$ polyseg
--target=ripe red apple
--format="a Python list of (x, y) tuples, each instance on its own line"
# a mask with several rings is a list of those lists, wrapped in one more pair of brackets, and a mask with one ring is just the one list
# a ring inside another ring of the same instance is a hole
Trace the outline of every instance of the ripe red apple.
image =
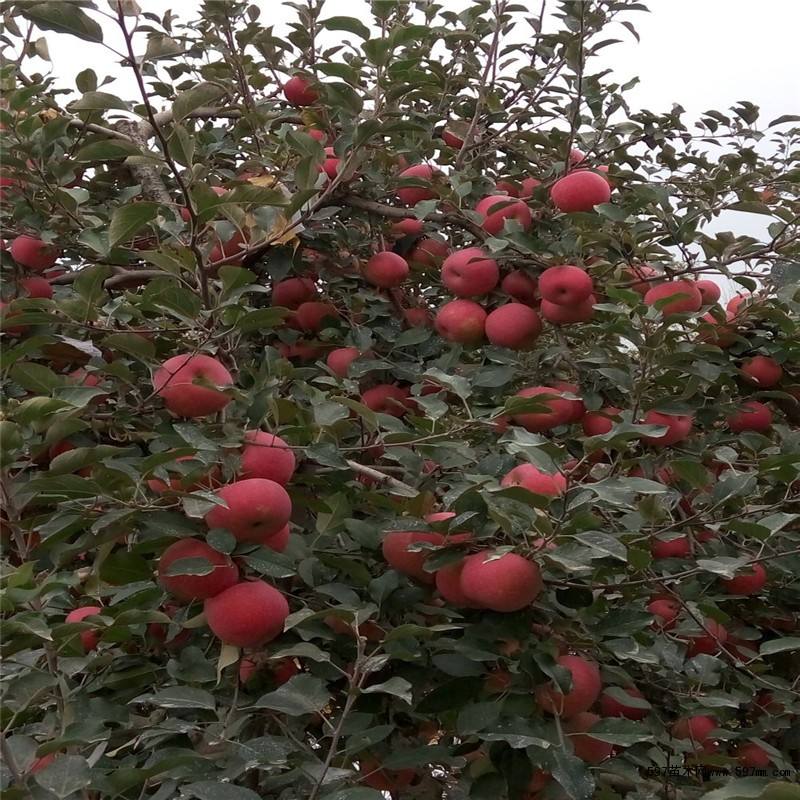
[(770, 429), (773, 421), (773, 416), (769, 407), (758, 401), (750, 400), (742, 403), (738, 411), (728, 416), (726, 421), (728, 427), (732, 432), (739, 433), (746, 431), (766, 432)]
[(286, 82), (283, 87), (283, 92), (286, 99), (289, 103), (295, 106), (300, 107), (310, 106), (317, 102), (319, 96), (317, 91), (311, 86), (309, 81), (301, 76), (295, 75)]
[(563, 392), (557, 388), (545, 386), (537, 386), (523, 389), (516, 393), (516, 396), (526, 398), (540, 397), (540, 405), (549, 410), (540, 412), (529, 412), (514, 414), (511, 420), (531, 432), (543, 432), (567, 423), (573, 418), (575, 410), (571, 400), (563, 397)]
[(293, 344), (289, 344), (281, 342), (276, 347), (283, 358), (290, 359), (296, 358), (302, 362), (314, 361), (321, 356), (324, 351), (323, 347), (299, 340)]
[(717, 742), (709, 737), (711, 732), (718, 727), (717, 720), (713, 717), (705, 715), (696, 715), (690, 717), (677, 720), (671, 728), (671, 733), (674, 738), (684, 740), (691, 740), (696, 753), (703, 752), (707, 754), (715, 752), (718, 748)]
[[(721, 323), (710, 311), (700, 317), (701, 325), (700, 334), (698, 338), (703, 342), (707, 342), (723, 349), (730, 347), (737, 340), (736, 330), (733, 325)], [(733, 316), (730, 312), (726, 312), (728, 321), (732, 320)]]
[(313, 300), (317, 295), (317, 287), (311, 278), (293, 277), (276, 282), (272, 287), (272, 306), (284, 307), (295, 311), (304, 303)]
[(308, 127), (305, 129), (305, 133), (315, 140), (321, 143), (326, 143), (329, 139), (328, 133), (321, 129), (313, 127)]
[(631, 266), (626, 268), (623, 273), (626, 279), (630, 281), (635, 281), (629, 288), (639, 293), (643, 298), (653, 286), (656, 281), (664, 278), (663, 274), (651, 266), (646, 264), (640, 264)]
[(595, 172), (580, 170), (570, 173), (556, 182), (550, 189), (550, 197), (555, 206), (562, 212), (588, 212), (593, 210), (596, 205), (609, 202), (611, 197), (611, 187), (606, 179)]
[(687, 280), (676, 280), (660, 284), (648, 290), (644, 297), (645, 305), (654, 306), (661, 301), (672, 298), (660, 308), (661, 313), (666, 316), (671, 314), (693, 312), (699, 311), (703, 304), (703, 298), (695, 283)]
[(740, 373), (743, 379), (752, 384), (762, 388), (769, 388), (774, 386), (779, 383), (783, 376), (783, 369), (772, 357), (758, 355), (745, 360), (740, 369)]
[(586, 409), (582, 399), (579, 396), (580, 389), (577, 385), (563, 381), (557, 381), (552, 384), (553, 388), (558, 390), (562, 395), (567, 394), (575, 395), (576, 399), (565, 399), (569, 406), (569, 415), (566, 421), (571, 423), (581, 421), (586, 412)]
[(427, 308), (417, 307), (405, 308), (402, 311), (404, 321), (408, 327), (431, 327), (433, 323), (433, 319), (430, 312)]
[(602, 435), (609, 433), (616, 423), (613, 418), (618, 417), (621, 413), (621, 409), (612, 406), (608, 406), (600, 409), (599, 411), (589, 412), (584, 415), (582, 422), (584, 433), (587, 437)]
[[(649, 713), (649, 709), (626, 705), (624, 701), (619, 700), (604, 692), (600, 697), (599, 704), (602, 715), (608, 717), (620, 717), (637, 721), (645, 718)], [(643, 699), (644, 697), (641, 691), (635, 687), (626, 687), (622, 690), (628, 695), (635, 698)]]
[[(433, 199), (437, 196), (433, 189), (427, 186), (406, 186), (396, 190), (396, 194), (400, 202), (408, 206), (413, 206), (422, 201)], [(415, 179), (425, 182), (431, 182), (439, 171), (428, 164), (416, 164), (400, 172), (399, 177), (402, 179)]]
[(470, 601), (478, 606), (500, 612), (510, 612), (517, 611), (531, 604), (542, 590), (543, 585), (538, 565), (514, 553), (507, 553), (497, 558), (492, 558), (494, 552), (488, 550), (466, 557), (461, 574), (461, 590)]
[(494, 289), (499, 279), (499, 271), (496, 261), (488, 256), (481, 247), (472, 247), (455, 251), (444, 260), (442, 267), (442, 282), (452, 293), (459, 297), (476, 297), (486, 294)]
[(476, 204), (475, 211), (484, 218), (482, 224), (483, 229), (493, 236), (498, 234), (503, 230), (506, 219), (513, 219), (519, 222), (524, 230), (529, 229), (532, 223), (532, 218), (530, 210), (526, 203), (518, 199), (511, 198), (507, 195), (493, 195), (484, 198)]
[(728, 638), (728, 632), (725, 627), (711, 618), (708, 618), (703, 621), (702, 627), (704, 632), (695, 636), (684, 637), (687, 644), (687, 657), (691, 658), (699, 654), (715, 655), (720, 652), (722, 644), (723, 646)]
[(290, 534), (290, 526), (287, 524), (277, 532), (266, 537), (258, 542), (262, 545), (277, 552), (284, 552), (288, 545)]
[(503, 179), (496, 181), (495, 188), (497, 193), (504, 193), (511, 197), (515, 198), (519, 198), (519, 184), (515, 181), (509, 178), (510, 179)]
[(461, 583), (461, 578), (465, 560), (449, 564), (436, 571), (435, 578), (436, 589), (450, 605), (459, 608), (476, 608), (481, 607), (472, 601), (464, 592)]
[(15, 238), (10, 245), (9, 252), (12, 257), (18, 264), (35, 272), (42, 272), (54, 266), (61, 254), (60, 249), (35, 237), (26, 235), (20, 235)]
[(593, 295), (593, 280), (584, 269), (573, 265), (558, 265), (547, 269), (539, 276), (538, 287), (542, 299), (556, 305), (574, 307), (583, 303)]
[(678, 536), (671, 539), (664, 539), (653, 537), (650, 540), (650, 547), (653, 557), (657, 559), (666, 558), (685, 558), (691, 555), (691, 549), (690, 542), (687, 536)]
[(447, 303), (440, 308), (436, 315), (434, 323), (437, 331), (442, 337), (450, 341), (468, 345), (476, 345), (482, 342), (485, 334), (486, 312), (479, 304), (471, 300), (459, 299)]
[(7, 310), (11, 304), (0, 301), (0, 330), (12, 336), (18, 336), (24, 334), (28, 329), (29, 325), (19, 324), (14, 324), (14, 318), (20, 316), (22, 312), (17, 310)]
[(576, 756), (588, 764), (597, 765), (611, 756), (613, 751), (613, 745), (591, 736), (587, 733), (602, 719), (598, 715), (584, 710), (572, 716), (564, 722), (564, 730), (568, 735)]
[(580, 149), (576, 148), (571, 148), (568, 159), (570, 166), (576, 166), (581, 163), (585, 160), (586, 156)]
[(361, 352), (357, 348), (351, 347), (333, 349), (327, 356), (326, 363), (329, 369), (337, 376), (341, 378), (346, 378), (349, 373), (349, 369), (352, 362), (361, 356)]
[(222, 388), (232, 386), (233, 382), (231, 374), (216, 358), (201, 354), (186, 354), (172, 357), (156, 370), (153, 376), (153, 389), (162, 398), (167, 409), (177, 416), (189, 418), (204, 417), (222, 410), (231, 401), (230, 397), (212, 386)]
[(241, 647), (257, 647), (277, 637), (283, 630), (284, 623), (289, 613), (289, 607), (286, 599), (280, 591), (263, 581), (240, 582), (205, 601), (204, 608), (207, 623), (213, 634), (226, 644)]
[(417, 242), (413, 248), (409, 253), (407, 259), (410, 263), (414, 263), (423, 268), (430, 268), (438, 265), (450, 252), (450, 248), (446, 242), (435, 238), (425, 237)]
[(30, 276), (19, 281), (19, 286), (28, 297), (35, 299), (51, 299), (53, 296), (53, 288), (49, 281), (45, 278), (38, 276)]
[(735, 751), (735, 756), (739, 764), (744, 767), (751, 768), (765, 768), (769, 766), (772, 760), (768, 752), (756, 742), (745, 742), (737, 747)]
[(388, 251), (381, 251), (372, 256), (364, 267), (363, 272), (366, 279), (369, 283), (381, 288), (390, 288), (400, 286), (409, 276), (409, 266), (406, 260), (394, 252)]
[(533, 772), (531, 779), (526, 789), (526, 793), (521, 800), (541, 800), (543, 790), (547, 788), (552, 782), (552, 776), (550, 772), (536, 767)]
[(333, 147), (325, 147), (324, 149), (325, 157), (323, 163), (319, 166), (319, 170), (325, 173), (327, 177), (331, 180), (335, 178), (339, 170), (340, 160), (336, 154)]
[(670, 446), (686, 439), (691, 435), (694, 418), (690, 415), (674, 415), (651, 410), (644, 417), (643, 424), (663, 426), (667, 428), (666, 432), (659, 436), (643, 436), (642, 441), (653, 446), (660, 447)]
[(488, 694), (502, 694), (508, 691), (513, 681), (513, 677), (509, 671), (502, 667), (495, 667), (490, 669), (484, 681), (484, 691)]
[(462, 138), (446, 128), (442, 131), (442, 139), (449, 147), (460, 150), (463, 146), (464, 142)]
[(421, 550), (417, 552), (408, 550), (409, 545), (419, 542), (424, 542), (439, 546), (445, 544), (445, 537), (439, 533), (420, 531), (388, 531), (384, 536), (382, 543), (382, 552), (385, 559), (392, 568), (423, 583), (430, 584), (435, 583), (435, 574), (431, 572), (426, 572), (424, 568), (425, 561), (432, 552), (428, 550)]
[(710, 280), (700, 280), (695, 283), (696, 287), (701, 294), (703, 305), (710, 305), (716, 303), (720, 298), (721, 294), (721, 290), (718, 284)]
[(540, 708), (546, 712), (566, 718), (572, 717), (589, 709), (597, 699), (602, 688), (600, 673), (597, 664), (578, 655), (566, 654), (557, 658), (556, 663), (571, 674), (571, 689), (565, 694), (552, 682), (537, 687), (535, 691), (535, 699)]
[(595, 295), (591, 295), (581, 303), (573, 307), (555, 304), (543, 299), (540, 306), (541, 315), (548, 321), (555, 325), (563, 325), (580, 323), (589, 321), (594, 317), (594, 306), (597, 302)]
[(60, 753), (58, 751), (52, 752), (35, 759), (27, 770), (29, 774), (35, 774), (43, 770), (52, 763), (54, 762)]
[(327, 321), (334, 321), (338, 319), (338, 313), (333, 305), (327, 302), (312, 301), (308, 301), (301, 304), (297, 309), (295, 316), (296, 321), (301, 330), (308, 332), (315, 333), (327, 326)]
[(424, 229), (424, 223), (422, 220), (407, 217), (392, 224), (390, 230), (390, 234), (394, 237), (398, 238), (406, 236), (418, 236), (422, 234)]
[(360, 782), (380, 792), (397, 793), (408, 787), (416, 777), (416, 772), (412, 769), (406, 769), (394, 770), (382, 768), (381, 763), (374, 757), (365, 755), (359, 758), (359, 773), (363, 775)]
[[(188, 601), (212, 597), (238, 582), (239, 571), (228, 555), (218, 552), (201, 540), (192, 538), (177, 540), (165, 550), (159, 559), (158, 570), (159, 581), (166, 591), (181, 600)], [(211, 569), (204, 574), (168, 574), (170, 568), (175, 562), (188, 559), (206, 561), (206, 569)]]
[[(82, 622), (86, 617), (94, 615), (101, 614), (103, 610), (101, 607), (92, 605), (80, 607), (74, 609), (68, 613), (65, 619), (65, 623), (73, 623)], [(87, 653), (95, 649), (99, 642), (101, 634), (97, 631), (93, 630), (85, 630), (80, 633), (80, 640), (84, 651)]]
[(534, 305), (537, 299), (537, 281), (522, 270), (515, 270), (506, 275), (501, 284), (501, 290), (518, 302), (530, 305)]
[(252, 478), (267, 479), (284, 486), (289, 483), (296, 468), (296, 459), (292, 450), (284, 440), (274, 434), (258, 430), (249, 430), (244, 433), (244, 445), (241, 452), (241, 459), (239, 473), (242, 478)]
[[(221, 477), (221, 471), (218, 465), (207, 468), (205, 474), (198, 478), (192, 479), (179, 473), (176, 478), (170, 478), (169, 485), (159, 478), (152, 478), (147, 480), (148, 489), (158, 494), (162, 494), (168, 491), (181, 492), (191, 492), (201, 488), (213, 488), (219, 485)], [(175, 463), (196, 461), (196, 457), (192, 455), (177, 457)]]
[(733, 578), (729, 579), (721, 579), (720, 583), (725, 591), (730, 594), (741, 595), (751, 595), (758, 594), (767, 582), (767, 574), (764, 566), (760, 563), (754, 563), (743, 570)]
[(541, 333), (542, 325), (540, 318), (534, 309), (525, 304), (512, 302), (501, 306), (488, 314), (485, 323), (485, 331), (487, 339), (494, 345), (509, 348), (515, 350), (526, 350), (531, 349)]
[(229, 265), (240, 266), (243, 262), (244, 255), (248, 242), (248, 237), (246, 233), (240, 230), (235, 230), (227, 240), (222, 240), (216, 237), (216, 243), (209, 254), (209, 259), (214, 267), (214, 271), (219, 266), (219, 262), (224, 262)]
[(726, 305), (726, 311), (735, 317), (737, 317), (744, 314), (748, 308), (754, 301), (753, 295), (749, 293), (737, 293), (734, 297), (730, 299)]
[(260, 478), (251, 478), (234, 482), (217, 490), (216, 494), (228, 507), (217, 505), (206, 514), (205, 521), (210, 529), (221, 528), (230, 531), (239, 542), (259, 542), (276, 533), (288, 523), (292, 510), (291, 501), (283, 486), (271, 480)]
[(522, 180), (518, 196), (521, 199), (529, 199), (533, 196), (535, 189), (541, 185), (541, 181), (532, 177), (527, 177)]
[(377, 413), (387, 414), (396, 417), (402, 417), (407, 413), (410, 394), (409, 390), (394, 384), (380, 384), (364, 391), (361, 396), (361, 402), (371, 410)]
[(673, 629), (680, 612), (681, 608), (680, 604), (674, 599), (670, 597), (655, 597), (647, 604), (647, 610), (657, 618), (652, 625), (656, 628), (665, 631)]
[(567, 481), (563, 474), (559, 473), (551, 474), (542, 471), (531, 464), (522, 464), (509, 471), (501, 480), (502, 487), (520, 486), (535, 494), (551, 497), (555, 497), (566, 492), (567, 488)]

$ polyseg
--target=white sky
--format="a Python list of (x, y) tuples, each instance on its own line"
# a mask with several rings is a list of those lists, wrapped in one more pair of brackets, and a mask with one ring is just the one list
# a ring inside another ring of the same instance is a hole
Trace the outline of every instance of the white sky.
[[(781, 115), (800, 112), (800, 84), (797, 67), (798, 51), (797, 33), (800, 29), (800, 0), (650, 0), (650, 13), (629, 14), (642, 40), (638, 43), (626, 30), (619, 36), (624, 42), (605, 49), (599, 65), (612, 67), (620, 83), (638, 74), (641, 83), (627, 95), (633, 108), (647, 108), (655, 112), (669, 110), (675, 101), (685, 107), (689, 122), (710, 108), (725, 111), (738, 100), (749, 100), (762, 108), (762, 125)], [(64, 35), (46, 32), (53, 69), (60, 87), (74, 89), (75, 74), (90, 66), (100, 77), (123, 73), (112, 53), (102, 47)], [(770, 218), (728, 211), (710, 228), (762, 236)], [(327, 0), (322, 16), (348, 15), (368, 24), (371, 18), (366, 0)], [(295, 12), (276, 0), (254, 0), (262, 9), (261, 23), (274, 25), (279, 36), (287, 21), (294, 18)], [(143, 9), (161, 15), (169, 8), (179, 11), (182, 20), (190, 17), (200, 4), (197, 0), (137, 0)], [(128, 100), (137, 96), (132, 77), (127, 73), (106, 88)], [(121, 51), (121, 38), (113, 23), (100, 17), (107, 42)], [(439, 0), (446, 8), (458, 11), (468, 4), (467, 0)], [(47, 63), (36, 60), (36, 69), (47, 70)], [(343, 32), (342, 37), (358, 42), (357, 38)], [(137, 52), (144, 50), (144, 36)], [(530, 2), (538, 10), (539, 2)]]

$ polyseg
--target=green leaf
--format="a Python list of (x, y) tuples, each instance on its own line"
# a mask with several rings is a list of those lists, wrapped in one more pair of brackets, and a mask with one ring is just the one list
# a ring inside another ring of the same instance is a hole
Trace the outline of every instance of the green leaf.
[(195, 110), (200, 107), (209, 105), (225, 95), (225, 89), (215, 83), (203, 82), (179, 94), (173, 104), (172, 108), (174, 121), (178, 122), (184, 119)]
[(109, 228), (109, 247), (112, 248), (121, 242), (130, 240), (136, 232), (157, 217), (160, 206), (157, 202), (146, 201), (138, 203), (133, 203), (119, 207), (114, 211)]
[(611, 535), (595, 531), (584, 532), (573, 537), (577, 540), (600, 553), (604, 557), (608, 556), (626, 563), (628, 559), (628, 554), (627, 549), (623, 543)]
[(376, 693), (388, 694), (399, 698), (409, 704), (412, 704), (412, 685), (405, 679), (398, 677), (393, 677), (383, 683), (371, 685), (363, 690), (363, 694)]
[(163, 708), (186, 709), (198, 709), (213, 710), (217, 707), (213, 695), (209, 692), (198, 688), (185, 686), (172, 686), (159, 691), (147, 698), (147, 702), (155, 706)]
[(626, 747), (639, 742), (653, 741), (654, 736), (643, 723), (624, 719), (604, 718), (590, 729), (591, 737), (613, 744)]
[(330, 696), (324, 682), (320, 679), (307, 674), (301, 674), (293, 677), (287, 682), (274, 691), (264, 695), (254, 704), (254, 708), (267, 708), (293, 717), (320, 711), (329, 703)]
[(128, 110), (128, 106), (122, 99), (115, 95), (109, 93), (97, 91), (92, 91), (86, 93), (80, 98), (72, 103), (69, 107), (71, 111), (104, 111), (113, 109), (118, 110)]
[(81, 756), (62, 754), (57, 756), (55, 760), (35, 775), (36, 782), (43, 788), (51, 792), (58, 798), (65, 798), (88, 786), (91, 781), (90, 769), (87, 760)]
[(140, 147), (134, 143), (125, 141), (120, 139), (111, 139), (107, 140), (95, 142), (85, 146), (79, 150), (75, 157), (76, 161), (83, 162), (92, 163), (100, 161), (108, 161), (121, 160), (130, 155), (139, 155), (143, 152)]
[(103, 41), (102, 27), (74, 3), (67, 0), (59, 1), (53, 0), (35, 4), (25, 3), (18, 4), (15, 10), (28, 19), (34, 22), (42, 29), (69, 34), (85, 40), (99, 43)]
[(11, 379), (29, 391), (40, 394), (49, 395), (53, 389), (63, 384), (63, 379), (47, 367), (43, 365), (31, 362), (18, 362), (9, 370)]
[[(768, 786), (781, 785), (774, 783), (770, 784), (767, 778), (753, 776), (731, 780), (721, 787), (701, 795), (700, 800), (751, 800), (755, 798), (766, 800)], [(790, 796), (782, 797), (778, 795), (774, 800), (790, 800)], [(797, 799), (800, 800), (800, 792), (797, 792)]]
[(250, 789), (219, 781), (202, 781), (186, 785), (181, 787), (181, 796), (195, 797), (199, 800), (260, 800), (261, 796)]
[(788, 637), (767, 641), (760, 648), (758, 653), (762, 656), (767, 656), (782, 652), (796, 650), (800, 649), (800, 637)]
[(320, 26), (328, 30), (337, 31), (346, 31), (354, 34), (364, 39), (370, 38), (370, 32), (369, 28), (356, 18), (343, 16), (334, 16), (320, 22)]

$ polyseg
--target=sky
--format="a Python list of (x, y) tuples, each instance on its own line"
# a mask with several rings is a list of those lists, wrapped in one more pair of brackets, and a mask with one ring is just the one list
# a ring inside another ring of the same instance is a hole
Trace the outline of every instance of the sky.
[[(645, 108), (656, 112), (669, 110), (676, 101), (687, 110), (690, 121), (709, 108), (724, 111), (739, 100), (749, 100), (761, 107), (763, 124), (781, 115), (800, 112), (800, 83), (797, 68), (797, 33), (800, 29), (800, 0), (761, 0), (645, 0), (651, 12), (630, 15), (640, 36), (640, 43), (620, 28), (622, 43), (603, 50), (604, 66), (612, 67), (620, 83), (638, 75), (641, 81), (627, 96), (634, 109)], [(89, 66), (100, 76), (122, 73), (113, 54), (101, 46), (50, 32), (46, 33), (53, 70), (61, 87), (74, 89), (75, 74)], [(711, 225), (710, 231), (727, 230), (762, 237), (770, 218), (728, 211)], [(326, 0), (323, 16), (352, 15), (367, 23), (370, 17), (366, 0)], [(262, 9), (261, 22), (275, 25), (276, 35), (295, 12), (277, 0), (254, 0)], [(138, 0), (141, 9), (161, 15), (169, 8), (179, 9), (180, 17), (186, 19), (199, 5), (198, 0), (182, 0), (177, 4), (163, 0)], [(107, 89), (127, 99), (139, 96), (129, 71)], [(122, 50), (120, 34), (109, 20), (100, 18), (108, 44)], [(459, 11), (470, 3), (466, 0), (438, 0), (449, 9)], [(37, 59), (36, 68), (44, 71), (48, 65)], [(529, 0), (537, 9), (540, 3)]]

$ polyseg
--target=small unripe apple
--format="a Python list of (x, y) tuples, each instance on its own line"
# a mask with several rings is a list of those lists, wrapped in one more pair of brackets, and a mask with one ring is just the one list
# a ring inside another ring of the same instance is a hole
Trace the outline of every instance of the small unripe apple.
[[(73, 623), (82, 622), (86, 617), (101, 614), (103, 610), (101, 607), (93, 606), (85, 606), (74, 609), (68, 613), (65, 619), (65, 623)], [(100, 632), (93, 630), (85, 630), (80, 633), (80, 639), (83, 649), (87, 653), (97, 648), (101, 636)]]
[(368, 282), (380, 288), (391, 288), (399, 286), (409, 277), (409, 266), (406, 260), (394, 252), (388, 251), (381, 251), (372, 256), (364, 267), (363, 273)]
[(234, 381), (227, 369), (215, 358), (202, 354), (187, 354), (171, 357), (153, 374), (153, 389), (162, 398), (167, 409), (177, 416), (189, 418), (202, 417), (218, 412), (230, 402), (231, 398), (217, 389), (231, 387)]
[(549, 497), (555, 497), (567, 491), (567, 481), (563, 474), (559, 473), (550, 474), (540, 470), (532, 464), (522, 464), (509, 471), (501, 480), (501, 487), (519, 486), (533, 493)]
[(583, 303), (593, 295), (593, 280), (584, 269), (573, 265), (559, 265), (546, 269), (538, 278), (538, 289), (542, 299), (551, 303), (562, 306), (574, 307)]
[(749, 400), (741, 404), (738, 411), (728, 416), (726, 421), (729, 429), (736, 434), (746, 431), (766, 432), (770, 429), (773, 421), (773, 415), (769, 407), (759, 401)]
[[(413, 206), (422, 201), (433, 199), (437, 196), (432, 188), (424, 186), (406, 186), (396, 190), (396, 194), (400, 202), (408, 206)], [(402, 171), (398, 176), (402, 179), (415, 179), (426, 182), (431, 182), (439, 171), (427, 164), (416, 164)]]
[(442, 267), (442, 282), (452, 293), (459, 297), (478, 297), (491, 291), (497, 284), (499, 277), (499, 270), (496, 262), (481, 247), (472, 247), (455, 251), (444, 260)]
[(611, 188), (607, 180), (599, 174), (586, 170), (580, 170), (571, 173), (560, 179), (551, 187), (550, 196), (553, 203), (560, 211), (568, 213), (575, 212), (588, 212), (593, 210), (596, 205), (609, 202), (611, 197)]
[(205, 522), (210, 529), (221, 528), (230, 531), (239, 542), (259, 542), (276, 533), (288, 523), (292, 510), (291, 500), (283, 487), (274, 481), (261, 478), (251, 478), (237, 481), (220, 488), (215, 492), (228, 506), (215, 505), (205, 516)]
[(527, 305), (520, 303), (506, 303), (488, 314), (485, 323), (485, 330), (486, 336), (491, 343), (497, 346), (505, 347), (515, 350), (530, 350), (542, 332), (542, 322), (534, 309)]
[(743, 570), (731, 579), (721, 579), (720, 583), (726, 593), (740, 595), (752, 595), (757, 594), (763, 589), (767, 582), (767, 574), (764, 566), (760, 563), (754, 563)]
[(409, 411), (410, 390), (394, 384), (380, 384), (364, 391), (361, 396), (361, 402), (371, 410), (377, 413), (382, 413), (397, 417), (402, 417)]
[(762, 388), (769, 388), (774, 386), (779, 383), (783, 376), (783, 370), (780, 364), (771, 357), (758, 355), (745, 360), (740, 369), (740, 373), (743, 379), (752, 384)]
[(286, 99), (289, 103), (295, 106), (300, 107), (310, 106), (317, 102), (319, 96), (317, 91), (311, 86), (309, 81), (299, 75), (295, 75), (286, 82), (283, 87), (283, 92)]
[[(672, 314), (695, 312), (700, 310), (703, 304), (703, 298), (695, 283), (687, 280), (676, 280), (657, 285), (649, 290), (644, 297), (645, 305), (654, 306), (659, 302), (661, 314), (665, 316)], [(664, 305), (660, 305), (661, 301), (669, 299)]]
[(572, 717), (579, 713), (587, 711), (597, 699), (602, 689), (600, 673), (597, 664), (577, 655), (566, 654), (557, 658), (556, 663), (570, 673), (572, 681), (570, 690), (565, 694), (552, 682), (535, 688), (535, 699), (540, 708), (548, 713), (566, 718)]
[(327, 366), (337, 377), (344, 378), (348, 377), (350, 365), (361, 356), (361, 352), (356, 348), (352, 347), (345, 347), (332, 350), (328, 355), (326, 361)]
[(642, 441), (653, 446), (660, 447), (670, 446), (683, 441), (691, 435), (694, 420), (691, 415), (681, 415), (669, 414), (651, 410), (644, 416), (643, 425), (656, 425), (666, 427), (667, 431), (663, 435), (643, 436)]
[(432, 572), (426, 572), (424, 568), (425, 561), (432, 552), (428, 550), (410, 551), (409, 546), (419, 542), (440, 545), (445, 544), (445, 537), (439, 533), (420, 531), (390, 531), (384, 534), (382, 545), (382, 552), (385, 559), (393, 569), (426, 584), (434, 584), (436, 575)]
[(244, 444), (242, 448), (239, 473), (242, 478), (258, 478), (270, 480), (283, 486), (287, 485), (291, 479), (296, 468), (296, 459), (292, 450), (284, 440), (274, 434), (258, 430), (249, 430), (244, 433)]
[(207, 623), (213, 634), (226, 644), (241, 647), (257, 647), (277, 637), (283, 630), (284, 623), (289, 613), (289, 607), (285, 597), (280, 591), (262, 580), (237, 583), (205, 601), (204, 608)]
[(574, 306), (559, 305), (543, 299), (539, 308), (544, 319), (555, 325), (563, 325), (580, 323), (589, 321), (593, 318), (595, 313), (594, 306), (597, 301), (594, 295), (590, 295), (586, 300)]
[(461, 589), (466, 597), (473, 603), (481, 607), (504, 613), (517, 611), (530, 605), (541, 592), (543, 585), (538, 565), (514, 553), (507, 553), (497, 558), (492, 558), (493, 552), (488, 550), (466, 557), (461, 574)]
[(721, 290), (718, 284), (710, 280), (700, 280), (696, 282), (696, 287), (700, 293), (704, 305), (710, 305), (717, 302), (720, 298), (721, 294)]
[(312, 279), (300, 277), (292, 277), (277, 282), (273, 285), (271, 302), (273, 306), (284, 307), (294, 311), (304, 303), (313, 300), (318, 294), (316, 285)]
[(519, 199), (511, 198), (507, 195), (494, 195), (483, 198), (476, 206), (474, 211), (483, 216), (482, 228), (494, 236), (503, 230), (506, 219), (514, 219), (522, 226), (523, 230), (529, 229), (532, 223), (532, 218), (530, 210), (526, 203)]
[(26, 235), (20, 235), (15, 238), (10, 245), (9, 252), (12, 257), (18, 264), (35, 272), (42, 272), (54, 266), (61, 254), (58, 248), (35, 237)]
[(479, 304), (471, 300), (459, 299), (447, 303), (440, 308), (435, 317), (435, 326), (438, 333), (444, 338), (450, 341), (467, 345), (476, 345), (482, 342), (485, 334), (486, 312)]
[[(164, 551), (159, 560), (158, 569), (159, 582), (171, 594), (178, 599), (188, 601), (212, 597), (238, 582), (239, 571), (228, 555), (218, 552), (200, 539), (186, 538), (173, 543)], [(176, 562), (189, 559), (206, 561), (208, 571), (204, 574), (169, 574), (171, 566)]]
[(516, 301), (528, 305), (534, 305), (537, 300), (537, 281), (522, 270), (515, 270), (506, 275), (501, 284), (501, 289)]

